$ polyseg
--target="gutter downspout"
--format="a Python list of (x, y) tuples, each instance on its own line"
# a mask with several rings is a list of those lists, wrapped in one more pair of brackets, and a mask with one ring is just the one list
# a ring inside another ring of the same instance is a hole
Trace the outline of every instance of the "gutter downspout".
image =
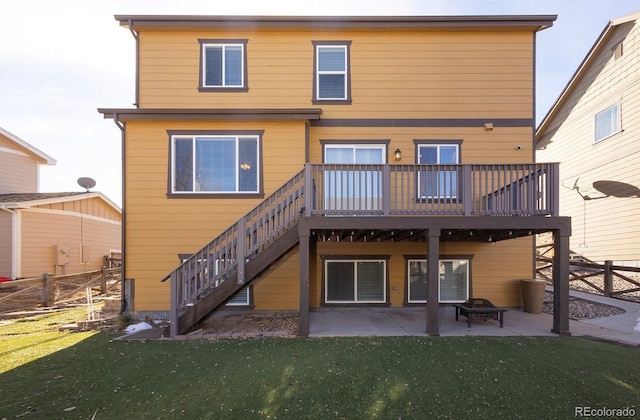
[(126, 192), (125, 188), (126, 184), (126, 157), (125, 150), (126, 128), (126, 123), (121, 123), (118, 119), (118, 115), (114, 112), (113, 117), (115, 125), (121, 130), (121, 161), (122, 191), (121, 195), (122, 205), (121, 236), (121, 247), (122, 251), (121, 256), (121, 303), (120, 314), (124, 314), (128, 310), (133, 309), (128, 307), (125, 284), (126, 274), (126, 207)]
[(136, 48), (135, 55), (136, 53), (135, 62), (135, 75), (136, 73), (135, 82), (135, 101), (133, 105), (137, 108), (139, 107), (139, 58), (140, 54), (139, 41), (139, 33), (133, 29), (133, 23), (130, 18), (128, 21), (128, 28), (133, 36), (136, 42)]
[(22, 274), (19, 266), (20, 262), (18, 249), (21, 245), (20, 230), (18, 227), (19, 219), (18, 217), (19, 215), (17, 211), (9, 209), (6, 205), (0, 206), (0, 210), (3, 210), (11, 214), (11, 271), (10, 275), (12, 279), (15, 279)]

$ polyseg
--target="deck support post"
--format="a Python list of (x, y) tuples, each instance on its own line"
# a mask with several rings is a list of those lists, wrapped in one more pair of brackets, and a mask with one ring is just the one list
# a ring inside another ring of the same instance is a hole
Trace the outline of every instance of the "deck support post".
[(300, 300), (299, 307), (299, 336), (305, 337), (309, 336), (310, 323), (309, 318), (309, 278), (310, 270), (309, 266), (310, 260), (310, 240), (308, 229), (305, 233), (299, 234), (299, 244), (300, 284), (300, 289), (299, 296)]
[(561, 335), (571, 335), (569, 327), (569, 235), (561, 230), (557, 230), (553, 232), (554, 238), (553, 273), (554, 297), (553, 303), (554, 307), (553, 324), (552, 332)]
[(427, 232), (427, 282), (428, 286), (427, 303), (427, 326), (426, 331), (429, 336), (439, 336), (439, 285), (439, 253), (440, 229), (430, 228)]

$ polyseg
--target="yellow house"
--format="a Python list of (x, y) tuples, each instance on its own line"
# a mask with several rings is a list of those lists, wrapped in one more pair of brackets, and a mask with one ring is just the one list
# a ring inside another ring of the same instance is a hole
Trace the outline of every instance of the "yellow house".
[(121, 254), (121, 222), (122, 214), (120, 208), (100, 192), (68, 192), (46, 193), (39, 192), (39, 165), (44, 164), (54, 165), (56, 161), (13, 134), (0, 128), (0, 221), (0, 276), (13, 279), (40, 276), (44, 273), (67, 274), (98, 270), (103, 266), (105, 256), (109, 257)]
[(472, 297), (485, 297), (500, 306), (521, 306), (519, 279), (534, 276), (534, 233), (554, 232), (556, 305), (553, 331), (568, 334), (568, 283), (568, 242), (571, 220), (558, 214), (558, 163), (534, 163), (535, 33), (551, 26), (556, 16), (356, 17), (115, 16), (134, 35), (137, 59), (135, 109), (99, 109), (121, 129), (124, 154), (124, 260), (126, 277), (135, 279), (135, 312), (171, 316), (173, 334), (181, 333), (230, 300), (258, 309), (297, 310), (300, 314), (300, 335), (309, 334), (309, 311), (316, 307), (427, 306), (426, 332), (439, 335), (438, 306), (463, 302)]

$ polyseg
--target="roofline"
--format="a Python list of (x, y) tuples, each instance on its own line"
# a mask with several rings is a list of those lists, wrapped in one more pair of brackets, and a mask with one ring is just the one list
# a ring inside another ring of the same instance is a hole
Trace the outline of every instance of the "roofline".
[(15, 135), (7, 131), (0, 127), (0, 134), (8, 138), (15, 143), (25, 149), (39, 157), (42, 160), (38, 162), (44, 162), (49, 165), (54, 165), (58, 162), (55, 159), (31, 145), (25, 141), (21, 139)]
[(95, 191), (97, 192), (90, 192), (71, 195), (59, 197), (42, 199), (18, 201), (14, 202), (6, 202), (0, 203), (0, 206), (10, 209), (20, 209), (29, 208), (42, 205), (76, 201), (89, 198), (100, 198), (120, 213), (122, 213), (122, 209), (118, 206), (105, 195), (103, 193)]
[(247, 120), (318, 120), (323, 110), (319, 108), (288, 108), (266, 109), (190, 109), (180, 108), (176, 109), (164, 108), (141, 109), (137, 108), (98, 108), (98, 112), (103, 114), (105, 119), (113, 119), (119, 121), (142, 120)]
[(614, 27), (635, 20), (640, 19), (640, 11), (637, 11), (608, 21), (598, 37), (565, 86), (537, 128), (535, 133), (536, 143), (541, 140), (540, 135), (549, 123), (560, 107), (565, 101), (568, 96), (586, 71), (593, 58), (599, 53), (612, 31)]
[(428, 28), (457, 27), (534, 27), (536, 31), (551, 27), (558, 15), (496, 15), (474, 16), (345, 16), (258, 16), (182, 15), (115, 15), (115, 19), (122, 25), (134, 29), (138, 27), (160, 27), (164, 26), (179, 27), (240, 27), (244, 26), (261, 27), (297, 27), (301, 26), (319, 28), (371, 27)]

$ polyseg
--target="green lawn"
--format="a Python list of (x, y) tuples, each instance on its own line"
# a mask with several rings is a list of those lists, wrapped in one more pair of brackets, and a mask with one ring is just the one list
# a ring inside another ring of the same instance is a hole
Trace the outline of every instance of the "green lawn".
[[(318, 418), (347, 418), (415, 419), (434, 418), (573, 418), (575, 407), (640, 409), (640, 350), (571, 337), (453, 338), (408, 337), (232, 340), (210, 341), (119, 341), (110, 333), (19, 332), (27, 325), (0, 327), (0, 407), (0, 418), (129, 419), (157, 418), (220, 419), (274, 418), (285, 419)], [(15, 363), (25, 353), (30, 361), (20, 365)], [(51, 328), (56, 323), (49, 320), (42, 324)]]

